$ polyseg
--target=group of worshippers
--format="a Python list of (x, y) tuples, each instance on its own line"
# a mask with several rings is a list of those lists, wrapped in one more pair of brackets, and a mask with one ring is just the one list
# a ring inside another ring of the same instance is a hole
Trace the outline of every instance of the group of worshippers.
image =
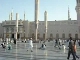
[(57, 48), (62, 49), (60, 48), (61, 44), (61, 40), (60, 39), (56, 39), (55, 42), (55, 46), (53, 47), (59, 47)]
[(72, 37), (70, 37), (69, 42), (69, 46), (67, 47), (69, 47), (68, 51), (68, 55), (67, 59), (69, 60), (71, 53), (73, 57), (73, 60), (76, 60), (76, 58), (80, 59), (79, 58), (76, 54), (76, 40), (72, 40)]
[[(2, 48), (6, 49), (11, 50), (12, 48), (11, 44), (9, 43), (7, 38), (6, 37), (6, 42), (2, 42), (1, 47), (2, 45)], [(28, 47), (27, 51), (30, 50), (31, 50), (32, 53), (33, 51), (33, 43), (32, 38), (31, 38), (27, 40), (29, 44), (28, 43)], [(14, 37), (13, 42), (15, 45), (16, 43), (16, 39)], [(25, 42), (26, 44), (26, 39)]]
[[(5, 49), (11, 50), (12, 48), (11, 42), (10, 39), (6, 38), (4, 42), (4, 39), (1, 44), (1, 46), (4, 50)], [(13, 39), (13, 43), (16, 44), (16, 39)]]

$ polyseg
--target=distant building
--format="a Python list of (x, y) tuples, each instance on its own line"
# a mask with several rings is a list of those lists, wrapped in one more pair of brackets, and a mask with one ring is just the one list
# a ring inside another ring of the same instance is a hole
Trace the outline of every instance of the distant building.
[[(70, 37), (70, 36), (75, 39), (80, 39), (80, 0), (76, 0), (77, 2), (76, 10), (77, 14), (77, 20), (71, 20), (69, 10), (68, 8), (68, 20), (56, 21), (58, 20), (52, 21), (47, 21), (47, 38), (52, 38), (50, 39), (59, 38), (66, 39)], [(25, 38), (33, 37), (31, 38), (35, 39), (35, 21), (30, 21), (25, 19), (25, 12), (24, 14), (24, 20), (18, 20), (18, 36), (16, 37), (21, 38), (27, 37)], [(10, 17), (9, 15), (9, 19), (11, 20), (6, 20), (1, 23), (0, 24), (0, 37), (2, 37), (7, 38), (5, 37), (14, 38), (15, 37), (15, 33), (16, 27), (15, 29), (16, 21), (17, 20), (12, 20), (12, 12)], [(39, 21), (38, 26), (38, 40), (40, 38), (44, 39), (45, 37), (45, 21)]]

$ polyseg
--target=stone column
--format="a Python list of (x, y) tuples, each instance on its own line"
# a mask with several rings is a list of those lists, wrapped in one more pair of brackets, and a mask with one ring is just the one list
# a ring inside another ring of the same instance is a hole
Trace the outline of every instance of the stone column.
[(45, 27), (45, 41), (47, 38), (47, 11), (45, 11), (44, 15)]
[(18, 13), (16, 13), (16, 21), (15, 32), (15, 39), (17, 39), (18, 27)]
[(39, 0), (35, 0), (35, 39), (37, 42), (37, 38), (38, 30), (38, 23), (39, 11)]

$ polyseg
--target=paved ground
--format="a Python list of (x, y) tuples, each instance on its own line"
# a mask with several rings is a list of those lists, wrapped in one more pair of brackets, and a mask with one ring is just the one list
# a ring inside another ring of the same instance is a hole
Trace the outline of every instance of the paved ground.
[[(53, 42), (46, 43), (47, 45), (47, 46), (46, 50), (41, 50), (37, 48), (39, 48), (41, 44), (39, 42), (38, 44), (34, 43), (34, 45), (33, 52), (29, 51), (27, 51), (28, 45), (28, 43), (23, 43), (19, 42), (18, 41), (17, 46), (13, 44), (12, 45), (13, 49), (11, 50), (4, 49), (6, 50), (2, 49), (2, 47), (0, 47), (0, 60), (68, 60), (66, 59), (67, 57), (67, 50), (64, 50), (63, 47), (60, 51), (58, 48), (54, 48), (54, 46)], [(79, 46), (77, 46), (78, 50), (77, 48), (77, 54), (80, 58), (80, 50)], [(70, 59), (71, 60), (72, 60), (72, 55)], [(79, 60), (79, 59), (78, 58), (78, 60)]]

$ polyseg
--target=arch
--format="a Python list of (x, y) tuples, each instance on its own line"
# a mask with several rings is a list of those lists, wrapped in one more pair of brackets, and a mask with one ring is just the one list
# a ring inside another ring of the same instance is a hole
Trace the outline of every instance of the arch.
[(63, 40), (65, 37), (65, 33), (63, 33), (62, 36)]
[(50, 35), (50, 39), (53, 39), (53, 34), (51, 33)]
[(78, 39), (78, 34), (75, 34), (75, 39)]
[(36, 38), (40, 39), (40, 33), (39, 32), (37, 36), (39, 37)]
[(59, 34), (57, 32), (56, 37), (57, 38), (59, 38)]
[(35, 36), (33, 32), (32, 35), (32, 39), (35, 39)]
[(43, 33), (43, 39), (45, 39), (45, 33)]
[(70, 32), (69, 35), (70, 38), (72, 36)]

